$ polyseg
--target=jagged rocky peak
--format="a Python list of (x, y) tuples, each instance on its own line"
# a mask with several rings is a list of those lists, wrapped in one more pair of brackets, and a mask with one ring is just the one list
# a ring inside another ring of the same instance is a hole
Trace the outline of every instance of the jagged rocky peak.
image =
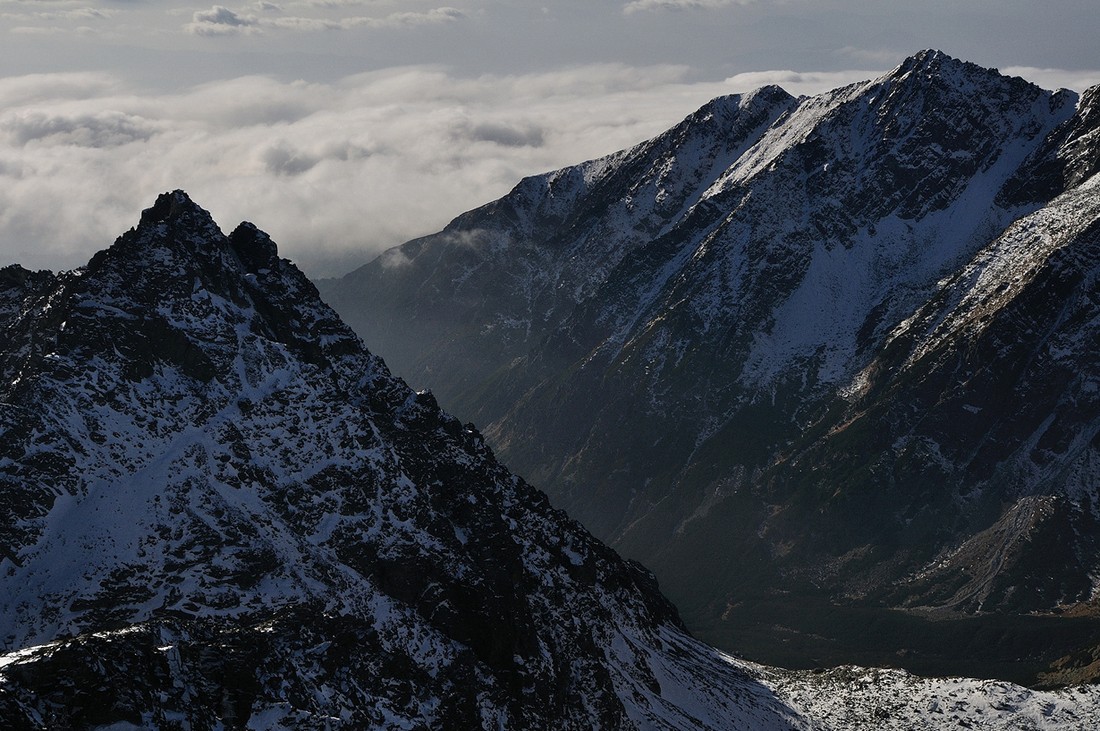
[(987, 99), (972, 101), (999, 102), (1007, 94), (1042, 94), (1049, 97), (1052, 93), (1020, 77), (1002, 74), (998, 69), (985, 67), (975, 63), (958, 59), (937, 49), (926, 49), (909, 57), (878, 80), (881, 83), (902, 83), (929, 88), (949, 89), (966, 92), (983, 92)]
[[(198, 244), (221, 243), (225, 238), (208, 212), (199, 206), (182, 189), (159, 195), (154, 205), (142, 212), (139, 227), (151, 227), (159, 234), (158, 225), (162, 224), (193, 234), (200, 234), (199, 238), (185, 237), (183, 241)], [(277, 247), (267, 234), (249, 222), (243, 222), (227, 237), (230, 248), (238, 256), (248, 272), (255, 273), (260, 269), (273, 265), (278, 258)], [(153, 240), (161, 240), (158, 236)]]
[(153, 206), (143, 210), (140, 219), (140, 225), (154, 225), (158, 223), (182, 222), (185, 226), (189, 224), (194, 228), (206, 229), (213, 225), (213, 221), (208, 212), (203, 209), (193, 202), (186, 192), (178, 189), (171, 192), (164, 193), (159, 196)]
[(926, 80), (936, 81), (961, 76), (973, 76), (989, 78), (1000, 76), (996, 69), (991, 69), (966, 61), (955, 58), (938, 49), (924, 49), (907, 58), (886, 76), (894, 78), (904, 78), (911, 74), (918, 74)]
[[(811, 97), (802, 97), (717, 177), (704, 197), (718, 210), (684, 218), (672, 226), (705, 227), (707, 218), (739, 207), (749, 193), (749, 209), (759, 206), (759, 212), (741, 214), (745, 221), (755, 214), (763, 227), (784, 232), (781, 240), (771, 236), (770, 255), (790, 245), (804, 250), (808, 242), (849, 247), (863, 238), (880, 238), (887, 251), (905, 245), (906, 231), (899, 231), (899, 222), (936, 222), (928, 217), (968, 198), (969, 220), (959, 220), (957, 232), (911, 231), (916, 238), (944, 240), (941, 252), (948, 255), (947, 247), (973, 247), (986, 229), (1006, 225), (1008, 218), (991, 200), (1024, 158), (1041, 143), (1048, 133), (1073, 113), (1073, 97), (1051, 94), (1021, 79), (1008, 77), (933, 51), (915, 55), (882, 77)], [(800, 210), (800, 217), (786, 217), (779, 211)]]
[(34, 274), (31, 270), (26, 269), (18, 264), (12, 264), (0, 268), (0, 286), (6, 291), (21, 289)]
[(264, 268), (270, 267), (278, 258), (277, 246), (268, 235), (249, 222), (242, 222), (229, 236), (229, 244), (249, 273), (257, 273)]
[(15, 315), (28, 293), (40, 289), (53, 279), (53, 275), (49, 272), (44, 271), (34, 272), (14, 263), (0, 269), (0, 326), (6, 323), (7, 319)]
[[(742, 667), (690, 638), (646, 569), (618, 557), (498, 463), (476, 430), (441, 411), (433, 398), (395, 379), (321, 300), (300, 271), (278, 256), (267, 235), (245, 223), (226, 238), (203, 210), (178, 191), (161, 197), (134, 228), (82, 270), (45, 279), (19, 303), (1, 341), (0, 361), (19, 369), (0, 397), (0, 660), (0, 726), (192, 728), (727, 728), (757, 722), (767, 729), (805, 728), (808, 724)], [(23, 290), (33, 275), (13, 268), (0, 276)]]
[(178, 276), (185, 270), (207, 268), (228, 274), (235, 270), (256, 273), (259, 269), (273, 266), (278, 258), (277, 249), (267, 236), (250, 224), (243, 222), (232, 236), (226, 237), (208, 212), (197, 204), (181, 189), (159, 195), (155, 204), (142, 212), (138, 226), (120, 237), (112, 247), (97, 254), (88, 265), (91, 270), (109, 266), (116, 259), (125, 267), (140, 263), (144, 282), (155, 282), (158, 277)]

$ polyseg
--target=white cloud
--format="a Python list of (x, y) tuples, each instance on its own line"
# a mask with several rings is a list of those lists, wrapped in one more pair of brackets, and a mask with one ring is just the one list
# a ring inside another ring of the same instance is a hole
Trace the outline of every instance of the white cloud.
[(441, 7), (424, 12), (407, 12), (395, 13), (376, 20), (376, 27), (389, 27), (421, 25), (452, 22), (466, 18), (464, 12), (452, 7)]
[(7, 20), (26, 21), (30, 20), (41, 21), (75, 20), (79, 21), (104, 20), (111, 18), (118, 13), (118, 9), (102, 9), (90, 7), (79, 7), (70, 9), (32, 12), (12, 13), (0, 13), (0, 18)]
[(108, 148), (150, 139), (156, 132), (156, 128), (142, 117), (109, 110), (94, 113), (73, 115), (56, 114), (52, 115), (34, 112), (6, 116), (0, 123), (0, 132), (6, 133), (14, 146), (21, 147), (36, 142), (96, 148)]
[(33, 105), (41, 103), (50, 103), (58, 99), (76, 100), (97, 98), (120, 92), (125, 87), (121, 81), (109, 74), (89, 72), (73, 72), (71, 73), (34, 74), (12, 77), (0, 78), (0, 101), (8, 108)]
[(623, 6), (623, 11), (628, 14), (636, 12), (668, 10), (683, 10), (712, 9), (738, 5), (750, 5), (756, 0), (632, 0)]
[(183, 187), (227, 228), (247, 218), (271, 233), (284, 252), (315, 273), (342, 273), (387, 247), (442, 228), (451, 217), (503, 195), (523, 177), (621, 149), (663, 130), (713, 96), (730, 91), (724, 83), (684, 83), (684, 68), (597, 65), (529, 75), (462, 77), (437, 67), (410, 67), (351, 76), (332, 84), (277, 81), (266, 77), (246, 77), (205, 84), (174, 94), (152, 94), (102, 74), (46, 75), (0, 80), (0, 262), (58, 269), (77, 266), (127, 228), (159, 192)]
[(1001, 72), (1007, 75), (1020, 76), (1044, 88), (1052, 89), (1061, 88), (1067, 88), (1081, 91), (1095, 85), (1100, 84), (1100, 69), (1086, 70), (1071, 70), (1017, 66), (1010, 66), (1001, 69)]
[(209, 10), (201, 11), (196, 11), (192, 17), (195, 22), (211, 23), (215, 24), (235, 26), (243, 26), (252, 25), (256, 22), (254, 18), (239, 15), (234, 11), (222, 6), (214, 5)]

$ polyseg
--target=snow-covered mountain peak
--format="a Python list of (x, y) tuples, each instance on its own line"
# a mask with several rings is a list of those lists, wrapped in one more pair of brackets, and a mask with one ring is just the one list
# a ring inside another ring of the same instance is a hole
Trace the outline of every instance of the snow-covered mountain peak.
[(1017, 89), (1029, 87), (1039, 92), (1039, 87), (1019, 77), (1011, 77), (1000, 73), (998, 69), (988, 68), (968, 61), (960, 60), (936, 49), (926, 49), (906, 58), (896, 67), (878, 79), (878, 83), (904, 83), (922, 85), (932, 85), (974, 91), (987, 91), (1005, 87)]
[(163, 222), (169, 222), (182, 221), (194, 227), (207, 229), (214, 224), (210, 214), (195, 203), (185, 191), (178, 189), (160, 195), (152, 206), (143, 210), (140, 217), (140, 225), (153, 225)]
[[(951, 484), (937, 470), (970, 487), (1020, 450), (1022, 475), (1052, 475), (1072, 462), (1078, 485), (1095, 475), (1077, 447), (1093, 438), (1084, 395), (1057, 403), (1072, 427), (1046, 423), (1057, 389), (1040, 389), (1042, 407), (1007, 415), (981, 401), (1005, 403), (1015, 365), (982, 371), (986, 387), (948, 376), (955, 358), (970, 363), (969, 335), (996, 342), (987, 326), (1011, 321), (1019, 343), (1038, 343), (1025, 313), (1086, 312), (1060, 299), (1087, 290), (1092, 274), (1082, 274), (1094, 234), (1095, 194), (1084, 183), (1100, 169), (1098, 92), (1053, 91), (929, 50), (914, 55), (886, 75), (796, 100), (776, 87), (716, 99), (661, 135), (623, 152), (540, 177), (538, 183), (460, 218), (445, 233), (407, 244), (331, 286), (329, 299), (402, 372), (481, 424), (505, 457), (611, 542), (661, 567), (672, 586), (682, 579), (681, 565), (698, 562), (699, 573), (680, 584), (685, 602), (711, 596), (701, 624), (736, 628), (725, 612), (769, 564), (734, 570), (722, 597), (709, 587), (748, 546), (790, 566), (808, 592), (830, 584), (845, 603), (875, 587), (918, 552), (916, 538), (902, 547), (845, 522), (848, 486), (863, 479), (865, 490), (850, 503), (880, 516), (882, 525), (943, 547), (972, 527), (952, 512), (948, 486), (929, 510), (904, 501)], [(837, 414), (858, 418), (865, 399), (888, 399), (904, 360), (890, 334), (906, 321), (910, 340), (925, 332), (937, 358), (924, 362), (942, 380), (907, 393), (903, 405), (853, 437)], [(978, 443), (947, 410), (937, 426), (951, 434), (912, 439), (900, 424), (945, 403), (997, 433), (1003, 444)], [(795, 446), (833, 432), (813, 458), (812, 469), (791, 468)], [(487, 256), (451, 244), (492, 228), (496, 245)], [(1043, 596), (1087, 596), (1092, 568), (1074, 573), (1073, 586)], [(816, 517), (805, 504), (831, 511), (836, 533), (812, 538)], [(997, 342), (987, 362), (1026, 357), (1026, 346)], [(1049, 354), (1057, 368), (1085, 356), (1069, 345)], [(1093, 566), (1090, 543), (1073, 538), (1078, 564)], [(698, 561), (697, 546), (721, 546), (722, 559)], [(935, 391), (986, 390), (960, 403)], [(1035, 371), (1035, 383), (1053, 373), (1077, 390), (1068, 370)], [(1090, 329), (1053, 320), (1049, 328), (1089, 335)], [(788, 508), (801, 519), (767, 534)], [(818, 555), (836, 550), (836, 567), (822, 570)], [(987, 320), (1012, 301), (1016, 315)], [(1031, 470), (1027, 439), (1044, 466)], [(910, 457), (926, 471), (907, 478)], [(970, 445), (947, 459), (947, 444)], [(406, 267), (383, 266), (399, 254)], [(893, 427), (898, 439), (875, 441)], [(828, 466), (836, 484), (819, 475)]]
[[(157, 250), (149, 255), (163, 258), (171, 248), (174, 256), (185, 258), (191, 256), (200, 261), (212, 260), (211, 257), (223, 253), (225, 239), (209, 212), (199, 206), (181, 189), (159, 195), (153, 206), (143, 210), (137, 226), (118, 240), (112, 248), (100, 253), (100, 257), (109, 256), (116, 247), (133, 256), (141, 246)], [(217, 265), (222, 263), (218, 258)]]
[(983, 75), (997, 72), (966, 61), (955, 58), (944, 52), (937, 49), (925, 49), (906, 58), (897, 66), (885, 75), (886, 78), (903, 78), (911, 74), (923, 75), (926, 79), (948, 77), (969, 74), (979, 74)]
[[(203, 289), (236, 300), (241, 300), (239, 276), (241, 267), (228, 242), (208, 212), (192, 202), (183, 191), (161, 194), (153, 206), (143, 211), (138, 225), (118, 238), (112, 246), (96, 254), (87, 265), (84, 277), (89, 283), (109, 278), (112, 285), (104, 290), (109, 295), (142, 299), (164, 305), (182, 298), (201, 284)], [(126, 280), (129, 286), (119, 286)]]
[[(217, 295), (245, 307), (253, 295), (272, 285), (279, 287), (294, 280), (306, 281), (293, 265), (279, 258), (277, 247), (266, 234), (247, 222), (240, 224), (229, 237), (224, 235), (207, 210), (197, 205), (182, 189), (159, 195), (155, 204), (143, 211), (138, 225), (120, 237), (113, 245), (94, 256), (82, 273), (86, 288), (103, 278), (112, 279), (112, 286), (102, 291), (138, 300), (163, 309), (192, 299), (191, 295), (200, 291)], [(124, 279), (128, 286), (116, 287)]]
[[(82, 629), (100, 615), (81, 607), (104, 594), (103, 577), (122, 563), (142, 579), (146, 602), (128, 608), (131, 618), (146, 618), (156, 602), (169, 607), (184, 602), (198, 607), (215, 605), (234, 591), (195, 577), (196, 585), (207, 586), (207, 600), (174, 596), (157, 551), (134, 557), (142, 531), (155, 534), (171, 522), (170, 513), (195, 501), (229, 503), (228, 513), (211, 516), (206, 505), (196, 511), (180, 540), (217, 540), (200, 525), (206, 522), (239, 532), (260, 508), (218, 491), (217, 485), (246, 486), (240, 475), (302, 475), (332, 466), (336, 451), (307, 430), (261, 445), (246, 446), (249, 418), (278, 433), (278, 405), (317, 400), (328, 389), (350, 388), (385, 374), (384, 367), (363, 349), (357, 337), (317, 298), (316, 290), (291, 263), (281, 260), (269, 238), (249, 224), (224, 237), (207, 212), (179, 192), (162, 195), (137, 225), (82, 269), (24, 287), (21, 303), (5, 325), (3, 402), (0, 426), (34, 438), (31, 448), (12, 439), (0, 473), (8, 485), (12, 518), (0, 534), (0, 555), (9, 557), (3, 572), (20, 586), (4, 598), (3, 629), (23, 639)], [(282, 568), (272, 573), (264, 604), (313, 595), (301, 583), (311, 571), (300, 550), (267, 548), (262, 553), (279, 557)], [(217, 459), (226, 438), (233, 438), (238, 461), (248, 455), (263, 461), (263, 470), (247, 462), (206, 475), (208, 460)], [(50, 597), (56, 612), (35, 617), (31, 596)], [(313, 457), (310, 465), (296, 465), (289, 443)], [(220, 560), (247, 570), (233, 549)], [(74, 536), (93, 556), (86, 558), (73, 545)], [(24, 403), (42, 404), (33, 413), (17, 408)], [(89, 508), (101, 513), (101, 520), (88, 520)]]

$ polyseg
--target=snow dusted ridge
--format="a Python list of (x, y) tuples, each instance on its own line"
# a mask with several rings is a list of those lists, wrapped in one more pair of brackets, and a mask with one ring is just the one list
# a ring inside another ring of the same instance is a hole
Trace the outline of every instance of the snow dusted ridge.
[[(852, 617), (829, 629), (797, 617), (804, 599), (831, 607), (895, 609), (1009, 613), (1059, 611), (1097, 597), (1100, 566), (1096, 373), (1097, 174), (1100, 170), (1100, 91), (1049, 91), (934, 51), (920, 52), (880, 78), (797, 100), (776, 87), (714, 100), (667, 132), (630, 150), (521, 181), (508, 196), (456, 218), (443, 232), (399, 246), (339, 280), (319, 283), (328, 301), (406, 378), (433, 391), (447, 408), (479, 423), (501, 458), (617, 549), (651, 566), (692, 627), (731, 651), (780, 647), (792, 627), (807, 649), (799, 661), (861, 659), (844, 654), (864, 641)], [(1035, 630), (1019, 659), (1021, 679), (1100, 636), (1093, 628), (1054, 648)], [(942, 637), (920, 650), (945, 655), (942, 672), (953, 671), (952, 659), (1000, 649), (962, 648)], [(900, 631), (873, 657), (917, 656)], [(783, 623), (761, 607), (788, 600)]]
[(642, 567), (623, 561), (496, 462), (476, 431), (440, 411), (430, 394), (410, 391), (318, 298), (312, 284), (250, 223), (225, 236), (182, 191), (161, 196), (137, 226), (82, 269), (55, 276), (10, 267), (1, 273), (0, 488), (5, 515), (0, 528), (0, 726), (7, 728), (279, 729), (810, 728), (810, 724), (751, 675), (685, 634), (674, 610)]

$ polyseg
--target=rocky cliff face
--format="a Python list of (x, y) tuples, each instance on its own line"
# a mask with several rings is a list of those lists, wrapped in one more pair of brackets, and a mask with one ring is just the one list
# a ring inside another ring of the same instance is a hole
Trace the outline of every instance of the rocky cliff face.
[(178, 192), (161, 196), (133, 229), (79, 270), (55, 275), (10, 267), (0, 272), (0, 506), (0, 641), (0, 718), (5, 728), (309, 729), (332, 728), (807, 728), (809, 723), (743, 668), (689, 637), (646, 569), (622, 560), (497, 462), (477, 431), (442, 412), (429, 394), (410, 391), (317, 297), (316, 290), (263, 233), (248, 223), (223, 236), (205, 211)]
[[(444, 403), (481, 424), (503, 459), (611, 544), (653, 567), (694, 628), (728, 647), (778, 647), (789, 628), (806, 649), (771, 660), (862, 659), (858, 613), (810, 630), (799, 605), (905, 608), (954, 613), (1048, 611), (1091, 600), (1097, 566), (1095, 356), (1096, 246), (1097, 93), (1054, 92), (930, 51), (916, 55), (882, 78), (797, 100), (775, 88), (717, 100), (663, 135), (626, 152), (521, 182), (509, 196), (458, 218), (441, 233), (394, 249), (341, 280), (322, 283), (326, 298), (412, 382), (431, 387)], [(1019, 629), (1023, 648), (998, 650), (997, 673), (1013, 652), (1049, 659), (1060, 651), (1038, 639), (1046, 630)], [(950, 662), (959, 649), (945, 638), (920, 651)], [(874, 652), (913, 652), (901, 630)], [(1071, 642), (1100, 637), (1087, 622)]]

